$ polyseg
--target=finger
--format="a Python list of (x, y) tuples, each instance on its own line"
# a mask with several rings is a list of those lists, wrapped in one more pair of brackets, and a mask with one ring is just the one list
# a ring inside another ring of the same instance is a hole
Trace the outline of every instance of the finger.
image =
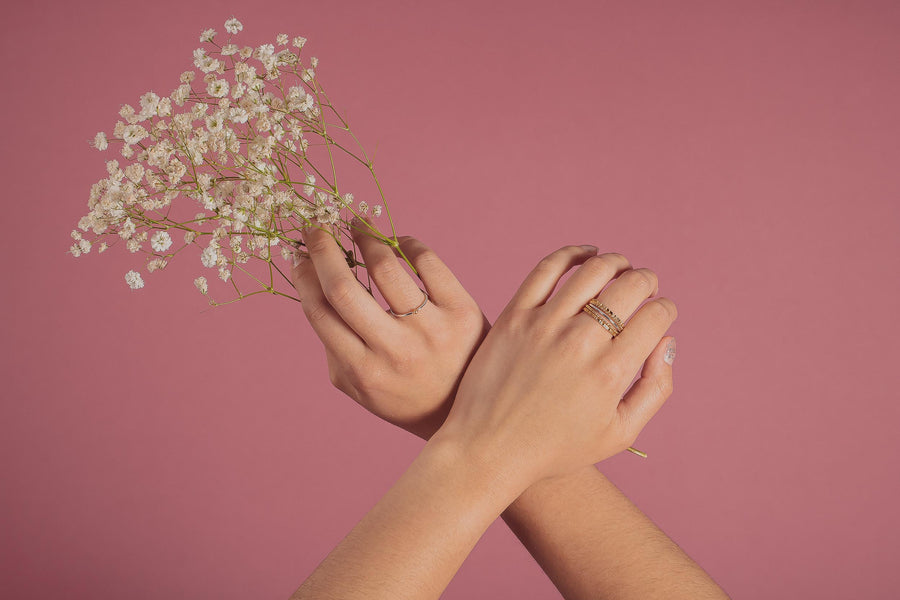
[[(664, 360), (668, 353), (674, 361), (675, 338), (670, 336), (661, 339), (642, 367), (640, 378), (634, 383), (618, 405), (618, 417), (623, 434), (629, 444), (633, 443), (640, 432), (657, 412), (674, 391), (672, 365)], [(671, 352), (667, 351), (671, 346)]]
[[(625, 270), (600, 292), (597, 299), (616, 315), (621, 322), (620, 325), (624, 327), (626, 322), (647, 298), (658, 291), (658, 276), (651, 270), (646, 268), (630, 269)], [(584, 328), (595, 327), (596, 323), (591, 325), (589, 319), (594, 320), (591, 316), (581, 310), (581, 316), (575, 317), (583, 322), (579, 325)], [(599, 327), (608, 340), (612, 335), (605, 328)], [(579, 304), (579, 311), (590, 298)]]
[(397, 259), (392, 248), (381, 239), (373, 235), (376, 231), (371, 225), (360, 219), (355, 219), (351, 224), (354, 240), (359, 247), (367, 270), (387, 303), (395, 313), (407, 313), (419, 306), (423, 299), (422, 292)]
[(533, 308), (543, 304), (552, 293), (561, 277), (574, 266), (583, 262), (591, 256), (595, 255), (598, 249), (594, 246), (585, 245), (583, 246), (568, 246), (561, 248), (542, 259), (528, 275), (508, 304), (506, 308)]
[(655, 349), (663, 336), (677, 317), (677, 309), (673, 301), (661, 296), (643, 304), (627, 323), (621, 333), (612, 339), (613, 351), (619, 353), (625, 365), (633, 365), (629, 372), (633, 375), (639, 367)]
[(331, 306), (346, 324), (352, 328), (371, 348), (382, 347), (391, 336), (396, 323), (357, 280), (347, 263), (345, 256), (330, 232), (324, 229), (313, 227), (303, 231), (303, 238), (325, 297)]
[(398, 239), (400, 248), (415, 268), (429, 296), (437, 306), (453, 306), (467, 300), (471, 302), (471, 297), (444, 262), (439, 258), (437, 254), (422, 242), (411, 236), (400, 236)]
[(590, 299), (594, 297), (610, 282), (627, 270), (632, 268), (630, 261), (620, 253), (604, 253), (599, 255), (590, 257), (579, 267), (575, 271), (546, 304), (550, 310), (557, 314), (576, 315)]
[(298, 264), (291, 269), (291, 281), (298, 293), (304, 313), (313, 329), (322, 342), (327, 352), (331, 352), (340, 357), (345, 361), (361, 360), (367, 350), (365, 343), (340, 317), (326, 299), (312, 261), (308, 258), (301, 257)]

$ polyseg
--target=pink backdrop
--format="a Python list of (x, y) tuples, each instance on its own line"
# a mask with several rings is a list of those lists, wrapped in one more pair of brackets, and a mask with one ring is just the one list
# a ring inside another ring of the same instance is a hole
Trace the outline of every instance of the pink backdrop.
[[(678, 303), (676, 391), (636, 444), (652, 456), (645, 461), (627, 453), (600, 464), (603, 471), (736, 598), (889, 598), (899, 586), (897, 527), (898, 324), (900, 9), (896, 2), (655, 3), (537, 2), (266, 2), (253, 13), (244, 2), (18, 3), (1, 20), (4, 71), (2, 168), (6, 188), (2, 261), (3, 391), (0, 440), (0, 595), (6, 598), (286, 598), (403, 471), (422, 442), (374, 418), (330, 386), (320, 345), (295, 303), (264, 295), (210, 311), (190, 281), (204, 271), (194, 253), (180, 256), (136, 293), (124, 286), (123, 274), (142, 263), (122, 248), (76, 259), (66, 254), (69, 232), (86, 209), (89, 186), (104, 176), (104, 159), (85, 142), (116, 121), (118, 108), (149, 89), (169, 93), (206, 27), (218, 28), (233, 13), (244, 22), (243, 40), (260, 44), (282, 31), (308, 37), (308, 51), (321, 59), (318, 75), (369, 150), (378, 145), (377, 168), (402, 232), (415, 234), (441, 253), (493, 320), (524, 275), (542, 255), (566, 243), (593, 243), (658, 272), (661, 292)], [(446, 593), (446, 598), (553, 598), (556, 590), (500, 521), (487, 532)]]

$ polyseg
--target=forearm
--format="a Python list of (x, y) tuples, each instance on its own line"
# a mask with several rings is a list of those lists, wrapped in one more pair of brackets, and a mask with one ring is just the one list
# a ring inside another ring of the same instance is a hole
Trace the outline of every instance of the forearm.
[(503, 518), (567, 600), (598, 599), (619, 600), (729, 598), (704, 570), (688, 556), (614, 485), (592, 465), (565, 477), (542, 481), (529, 487), (503, 514)]
[(427, 599), (439, 597), (482, 534), (521, 490), (508, 490), (497, 479), (504, 474), (487, 469), (453, 445), (432, 440), (398, 481), (326, 558), (295, 593), (291, 600), (309, 599)]

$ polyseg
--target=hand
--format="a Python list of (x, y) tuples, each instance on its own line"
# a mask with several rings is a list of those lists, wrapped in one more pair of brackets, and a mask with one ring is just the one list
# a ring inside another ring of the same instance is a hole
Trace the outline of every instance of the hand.
[[(425, 439), (429, 438), (445, 420), (465, 368), (490, 326), (479, 307), (437, 255), (421, 242), (409, 236), (398, 237), (395, 242), (415, 267), (429, 296), (429, 302), (415, 315), (396, 317), (384, 310), (355, 277), (331, 232), (320, 228), (311, 228), (302, 234), (310, 258), (302, 258), (290, 273), (305, 314), (325, 347), (331, 383), (372, 413)], [(373, 225), (354, 221), (354, 238), (370, 276), (393, 311), (399, 314), (412, 310), (423, 301), (423, 292), (402, 266), (392, 247), (365, 232)]]
[[(545, 477), (565, 474), (602, 460), (627, 448), (671, 393), (671, 370), (658, 377), (647, 373), (622, 397), (635, 374), (651, 354), (665, 350), (661, 339), (678, 314), (674, 302), (661, 296), (640, 306), (649, 297), (658, 292), (657, 276), (650, 269), (634, 269), (622, 254), (607, 253), (585, 259), (586, 250), (576, 246), (563, 248), (542, 260), (522, 284), (480, 346), (465, 373), (449, 416), (432, 441), (450, 440), (472, 450), (477, 456), (494, 462), (511, 476), (520, 490)], [(615, 339), (581, 308), (602, 289), (597, 297), (627, 323)], [(576, 264), (584, 262), (553, 295), (560, 278)]]

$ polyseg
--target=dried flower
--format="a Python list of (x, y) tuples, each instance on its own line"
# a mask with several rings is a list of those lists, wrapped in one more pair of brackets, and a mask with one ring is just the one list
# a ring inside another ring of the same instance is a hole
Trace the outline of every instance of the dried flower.
[(204, 276), (200, 276), (194, 280), (194, 284), (201, 293), (201, 294), (206, 295), (208, 294), (208, 284), (207, 280)]
[(144, 282), (141, 276), (138, 272), (132, 270), (125, 274), (125, 278), (126, 282), (131, 289), (138, 289), (144, 287)]
[[(171, 257), (194, 243), (200, 248), (200, 266), (217, 271), (218, 278), (236, 289), (239, 299), (262, 292), (298, 299), (276, 289), (276, 274), (294, 292), (289, 276), (274, 262), (272, 248), (278, 245), (283, 259), (295, 262), (300, 230), (312, 226), (333, 228), (338, 244), (352, 246), (349, 222), (352, 217), (370, 212), (367, 201), (355, 202), (353, 193), (338, 188), (336, 156), (344, 156), (369, 170), (383, 202), (373, 163), (325, 92), (314, 71), (320, 61), (312, 56), (305, 65), (298, 54), (308, 40), (280, 32), (272, 43), (241, 47), (229, 38), (221, 47), (214, 42), (215, 29), (203, 29), (199, 41), (210, 45), (192, 50), (193, 69), (180, 73), (178, 85), (166, 97), (149, 90), (139, 97), (138, 108), (123, 103), (111, 135), (99, 131), (90, 145), (104, 151), (112, 143), (121, 143), (122, 164), (116, 159), (106, 161), (107, 177), (92, 185), (88, 201), (89, 213), (79, 220), (69, 251), (74, 257), (87, 254), (98, 240), (98, 253), (110, 247), (106, 240), (123, 240), (128, 252), (147, 254), (146, 270), (150, 273), (163, 269)], [(245, 293), (234, 279), (242, 271), (264, 286), (262, 290)], [(126, 274), (126, 282), (132, 290), (145, 286), (141, 275), (134, 269)], [(233, 17), (224, 22), (225, 31), (232, 37), (242, 31), (244, 25)], [(267, 271), (268, 282), (248, 271), (251, 261)], [(202, 294), (208, 295), (208, 278), (200, 275), (193, 283)], [(183, 244), (178, 247), (169, 232), (173, 228), (183, 231)], [(183, 204), (194, 203), (204, 211), (185, 221), (185, 216), (195, 212)], [(345, 250), (351, 267), (358, 266), (352, 250)], [(396, 238), (385, 236), (373, 228), (369, 233), (385, 241)], [(381, 204), (371, 210), (374, 216), (381, 215)], [(350, 134), (351, 140), (339, 139), (343, 130)], [(316, 166), (324, 158), (331, 164)]]

